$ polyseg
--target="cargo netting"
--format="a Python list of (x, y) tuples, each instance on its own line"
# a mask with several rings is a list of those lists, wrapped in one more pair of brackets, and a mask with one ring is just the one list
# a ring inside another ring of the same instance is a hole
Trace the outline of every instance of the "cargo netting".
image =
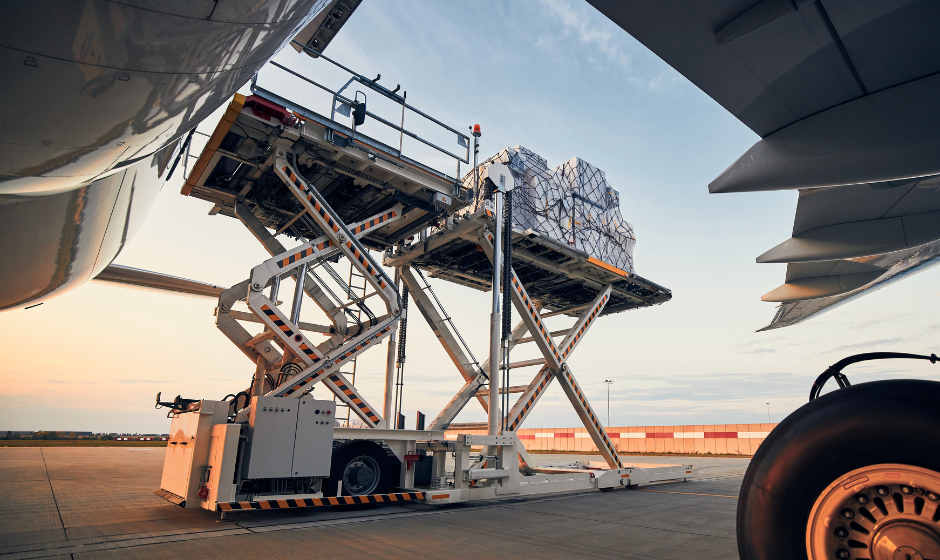
[[(634, 273), (633, 252), (635, 241), (633, 226), (623, 219), (620, 210), (619, 193), (608, 184), (603, 171), (579, 158), (574, 158), (552, 169), (548, 168), (547, 161), (537, 154), (521, 146), (505, 149), (482, 163), (481, 167), (491, 162), (505, 163), (513, 175), (515, 188), (512, 193), (513, 225), (516, 230), (530, 230), (549, 237), (630, 273)], [(465, 211), (474, 212), (481, 208), (489, 193), (481, 188), (474, 201)], [(473, 188), (473, 171), (463, 177), (464, 188)]]

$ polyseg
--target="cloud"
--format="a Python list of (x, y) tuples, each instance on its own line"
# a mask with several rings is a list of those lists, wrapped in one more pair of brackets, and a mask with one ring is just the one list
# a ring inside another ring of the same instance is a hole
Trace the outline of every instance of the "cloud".
[(899, 338), (881, 339), (839, 346), (832, 349), (824, 353), (830, 353), (841, 352), (851, 350), (864, 349), (868, 349), (872, 347), (881, 346), (901, 344), (910, 341), (910, 338)]
[[(559, 21), (562, 25), (565, 35), (577, 37), (580, 44), (599, 52), (609, 61), (623, 68), (629, 67), (633, 56), (624, 52), (620, 41), (615, 40), (614, 32), (615, 27), (604, 18), (593, 17), (587, 10), (580, 6), (577, 8), (565, 0), (539, 0), (540, 4), (547, 9), (548, 15)], [(537, 46), (547, 43), (546, 39), (542, 36), (538, 41)]]
[(119, 379), (114, 382), (121, 383), (129, 384), (136, 383), (145, 383), (150, 384), (161, 383), (165, 383), (172, 382), (172, 380), (155, 380), (133, 379)]
[[(584, 54), (585, 59), (596, 72), (607, 72), (607, 66), (612, 64), (625, 72), (629, 70), (629, 75), (625, 76), (627, 82), (651, 92), (662, 93), (673, 91), (677, 85), (686, 83), (685, 79), (671, 67), (655, 65), (655, 69), (647, 67), (639, 69), (633, 62), (633, 54), (630, 49), (634, 42), (622, 29), (592, 8), (565, 0), (539, 0), (546, 16), (561, 23), (562, 37), (575, 37), (582, 48), (588, 50)], [(553, 35), (543, 34), (537, 40), (535, 46), (542, 47), (558, 41)]]
[(746, 350), (742, 351), (743, 353), (758, 354), (764, 354), (775, 353), (777, 349), (771, 348), (754, 348), (756, 349)]
[(879, 313), (857, 321), (855, 322), (855, 326), (859, 328), (880, 327), (889, 324), (909, 321), (911, 317), (916, 317), (915, 313), (905, 313), (889, 312), (887, 313)]
[(664, 74), (660, 74), (651, 78), (636, 76), (627, 77), (627, 81), (636, 85), (647, 88), (651, 91), (665, 91), (671, 89), (671, 87), (680, 81), (680, 77), (677, 73), (670, 76)]

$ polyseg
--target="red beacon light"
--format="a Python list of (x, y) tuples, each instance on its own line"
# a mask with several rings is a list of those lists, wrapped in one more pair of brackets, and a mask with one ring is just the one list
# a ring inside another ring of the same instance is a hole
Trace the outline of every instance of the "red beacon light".
[(475, 137), (480, 137), (481, 135), (481, 128), (479, 124), (474, 124), (472, 128), (472, 135)]

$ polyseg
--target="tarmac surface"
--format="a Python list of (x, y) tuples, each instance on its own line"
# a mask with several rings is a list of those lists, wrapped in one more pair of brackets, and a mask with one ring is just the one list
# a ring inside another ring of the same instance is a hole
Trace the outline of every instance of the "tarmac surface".
[[(479, 558), (530, 557), (537, 558), (736, 559), (735, 518), (738, 491), (749, 460), (740, 458), (622, 457), (638, 463), (693, 463), (697, 476), (687, 482), (650, 485), (636, 490), (590, 491), (436, 507), (429, 505), (386, 506), (356, 511), (339, 511), (331, 509), (249, 512), (229, 515), (229, 521), (221, 522), (218, 515), (204, 510), (179, 508), (152, 494), (159, 485), (164, 455), (163, 448), (67, 447), (41, 448), (0, 448), (0, 560), (47, 558), (78, 560), (97, 558), (165, 558), (226, 559), (263, 556), (274, 558), (345, 558), (355, 556), (386, 558)], [(598, 460), (598, 456), (570, 455), (531, 455), (538, 465)]]

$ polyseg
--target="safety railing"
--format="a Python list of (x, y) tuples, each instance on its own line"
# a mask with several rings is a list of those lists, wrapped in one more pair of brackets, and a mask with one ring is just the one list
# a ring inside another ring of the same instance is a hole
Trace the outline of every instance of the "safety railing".
[[(341, 124), (336, 118), (338, 114), (352, 119), (350, 128), (355, 139), (356, 127), (362, 125), (367, 117), (399, 133), (399, 145), (396, 149), (392, 146), (393, 154), (403, 159), (404, 138), (408, 137), (455, 160), (457, 172), (456, 177), (460, 178), (460, 163), (469, 164), (470, 152), (470, 140), (469, 136), (448, 125), (407, 103), (406, 97), (407, 93), (399, 94), (400, 85), (391, 90), (377, 83), (381, 75), (374, 80), (356, 72), (307, 45), (294, 41), (295, 45), (314, 55), (316, 59), (321, 59), (333, 65), (351, 76), (339, 90), (335, 90), (275, 61), (270, 61), (270, 65), (322, 90), (332, 96), (332, 100), (329, 120)], [(456, 145), (463, 149), (452, 151), (435, 143), (404, 126), (408, 111), (415, 114), (436, 126), (456, 136)], [(401, 106), (401, 117), (398, 124), (367, 110), (367, 94), (358, 90), (350, 97), (343, 94), (354, 82)], [(257, 76), (253, 79), (251, 88), (254, 93), (271, 93), (257, 85)], [(359, 99), (360, 93), (363, 98)]]

